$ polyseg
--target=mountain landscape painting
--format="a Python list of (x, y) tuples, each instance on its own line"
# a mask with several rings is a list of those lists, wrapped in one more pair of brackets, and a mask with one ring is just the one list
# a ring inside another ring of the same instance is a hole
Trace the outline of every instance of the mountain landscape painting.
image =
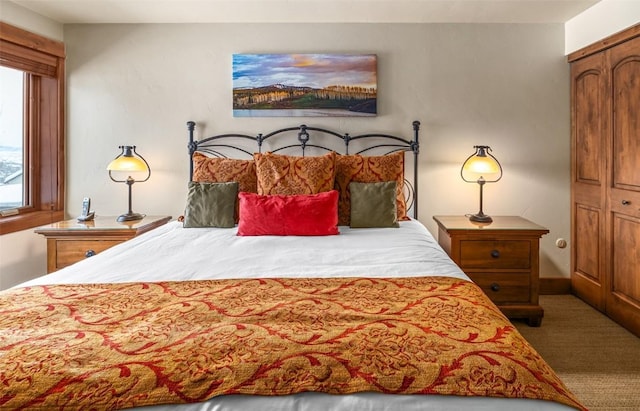
[(348, 55), (344, 54), (233, 54), (233, 109), (234, 117), (353, 116), (375, 116), (377, 112), (377, 56), (373, 54)]

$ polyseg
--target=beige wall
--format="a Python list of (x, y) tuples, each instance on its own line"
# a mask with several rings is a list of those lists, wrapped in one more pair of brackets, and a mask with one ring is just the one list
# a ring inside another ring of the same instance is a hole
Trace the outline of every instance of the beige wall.
[[(134, 185), (134, 211), (177, 216), (183, 211), (187, 174), (185, 121), (197, 120), (199, 136), (228, 131), (257, 132), (297, 123), (320, 124), (350, 132), (379, 129), (410, 134), (412, 119), (422, 121), (420, 218), (434, 234), (433, 214), (459, 214), (477, 211), (477, 186), (461, 182), (457, 171), (474, 144), (489, 144), (503, 164), (506, 176), (498, 183), (486, 187), (485, 211), (490, 214), (513, 214), (525, 216), (552, 230), (542, 241), (541, 275), (569, 277), (569, 251), (553, 246), (557, 238), (569, 239), (569, 154), (568, 67), (564, 58), (565, 37), (563, 25), (419, 24), (383, 24), (243, 25), (239, 24), (153, 25), (66, 25), (63, 36), (56, 35), (58, 24), (22, 9), (1, 16), (4, 21), (66, 42), (68, 59), (67, 188), (68, 217), (79, 214), (81, 197), (92, 196), (94, 208), (99, 214), (118, 214), (126, 210), (126, 186), (110, 182), (104, 169), (121, 144), (137, 144), (154, 171), (148, 183)], [(234, 119), (231, 112), (231, 54), (242, 52), (305, 52), (376, 53), (379, 61), (379, 115), (372, 119), (316, 119), (310, 118)], [(29, 230), (0, 237), (0, 290), (45, 272), (45, 240)]]
[[(564, 57), (564, 29), (562, 24), (253, 24), (173, 24), (169, 25), (67, 25), (64, 32), (68, 56), (68, 175), (68, 210), (71, 215), (78, 215), (82, 196), (91, 196), (97, 214), (118, 214), (126, 209), (126, 186), (110, 182), (104, 167), (117, 153), (118, 144), (135, 144), (150, 163), (154, 174), (148, 182), (134, 185), (134, 211), (177, 216), (183, 211), (187, 179), (186, 120), (197, 120), (204, 135), (230, 131), (256, 133), (303, 122), (351, 132), (381, 130), (411, 134), (411, 121), (422, 121), (420, 219), (434, 232), (433, 214), (460, 214), (478, 211), (478, 185), (464, 183), (459, 176), (459, 166), (476, 144), (491, 144), (506, 173), (500, 183), (486, 186), (486, 213), (523, 215), (552, 230), (543, 240), (542, 273), (546, 276), (568, 276), (569, 252), (553, 246), (557, 237), (569, 238), (569, 89), (568, 66)], [(231, 54), (242, 52), (284, 52), (374, 53), (378, 55), (379, 115), (375, 118), (233, 118), (231, 108)]]
[(640, 23), (640, 1), (636, 0), (601, 0), (589, 9), (565, 23), (565, 48), (566, 54), (576, 51), (601, 39), (618, 32), (626, 28)]

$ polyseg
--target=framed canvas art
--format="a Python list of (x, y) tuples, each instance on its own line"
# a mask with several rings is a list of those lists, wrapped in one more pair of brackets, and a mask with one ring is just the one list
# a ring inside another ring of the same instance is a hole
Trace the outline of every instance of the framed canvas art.
[(302, 116), (375, 116), (377, 112), (377, 56), (373, 54), (350, 55), (344, 54), (233, 54), (233, 109), (234, 117), (270, 117), (281, 116), (285, 117)]

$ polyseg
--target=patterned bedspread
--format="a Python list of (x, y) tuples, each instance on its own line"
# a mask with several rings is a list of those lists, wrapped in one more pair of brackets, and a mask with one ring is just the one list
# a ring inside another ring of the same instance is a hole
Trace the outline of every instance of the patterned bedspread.
[(224, 394), (282, 395), (310, 391), (340, 394), (368, 391), (402, 394), (436, 394), (547, 399), (583, 409), (550, 368), (473, 282), (443, 277), (402, 278), (258, 279), (141, 283), (37, 286), (0, 292), (0, 409), (117, 409), (153, 404), (199, 402)]

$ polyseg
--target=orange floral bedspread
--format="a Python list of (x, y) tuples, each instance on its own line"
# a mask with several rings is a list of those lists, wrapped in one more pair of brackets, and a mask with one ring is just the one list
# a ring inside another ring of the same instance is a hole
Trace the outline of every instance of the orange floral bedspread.
[(199, 402), (224, 394), (282, 395), (310, 391), (344, 394), (365, 391), (400, 394), (447, 394), (469, 396), (520, 397), (551, 400), (583, 409), (554, 373), (475, 284), (466, 281), (443, 277), (390, 279), (340, 278), (326, 279), (259, 279), (142, 283), (39, 286), (0, 292), (0, 409), (116, 409), (153, 404)]

